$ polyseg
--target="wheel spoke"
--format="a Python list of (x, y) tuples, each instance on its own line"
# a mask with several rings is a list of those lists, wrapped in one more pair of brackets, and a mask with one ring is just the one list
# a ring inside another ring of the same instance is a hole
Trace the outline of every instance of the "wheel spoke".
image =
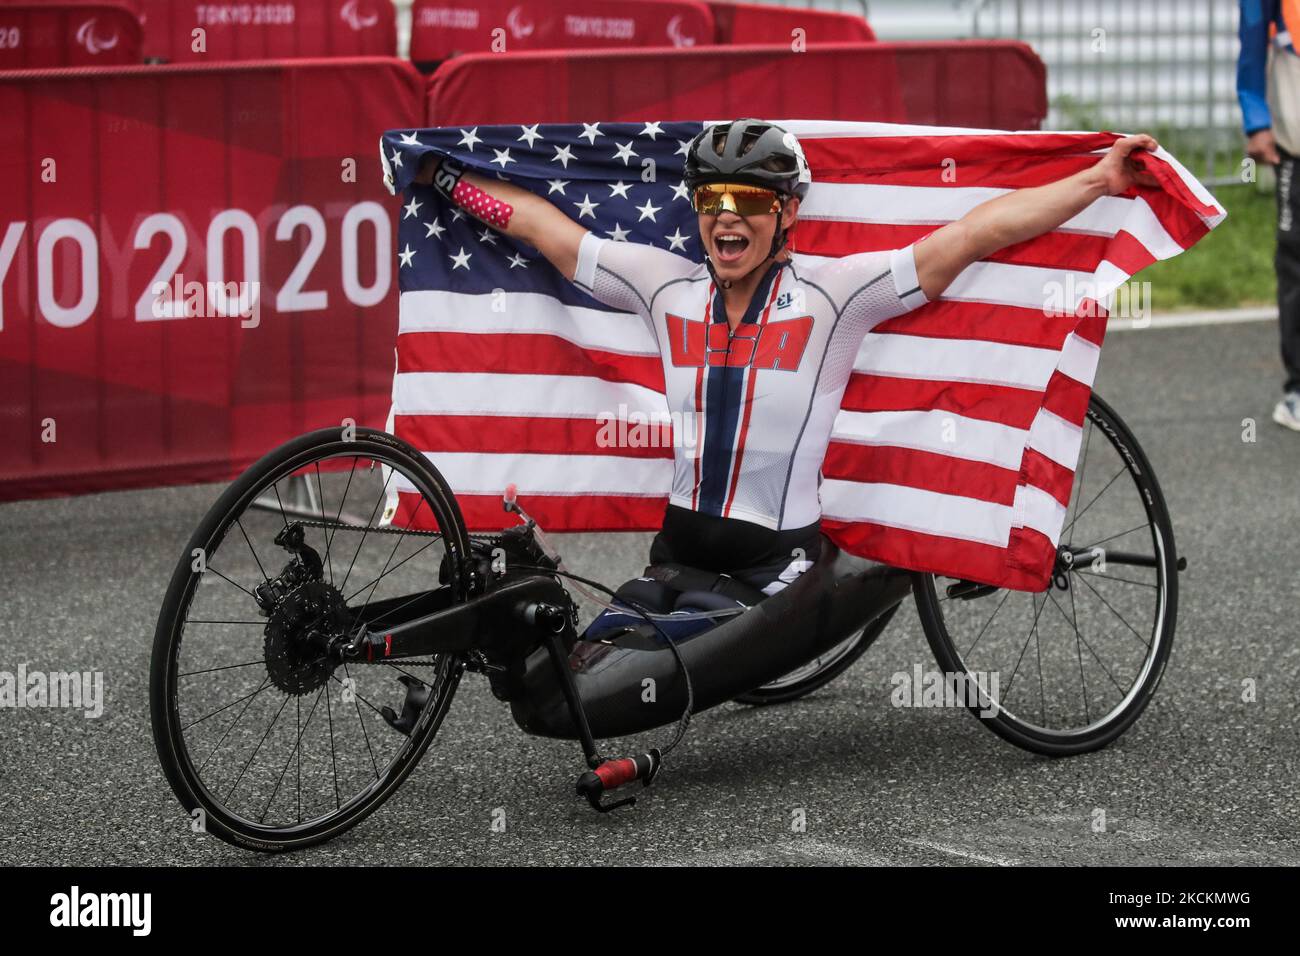
[(1085, 720), (1087, 724), (1091, 724), (1090, 710), (1085, 676), (1083, 666), (1081, 641), (1074, 596), (1074, 589), (1068, 589), (1071, 606), (1071, 621), (1076, 639), (1076, 652), (1079, 668), (1085, 711)]
[(1133, 532), (1150, 528), (1150, 524), (1146, 523), (1126, 530), (1077, 549), (1077, 553), (1087, 553), (1105, 543)]
[[(416, 557), (425, 550), (437, 542), (438, 538), (428, 542), (387, 570), (386, 574), (391, 574), (400, 568), (407, 562)], [(373, 581), (361, 587), (346, 598), (349, 602), (368, 587), (375, 585), (386, 575), (382, 574)], [(370, 598), (368, 597), (366, 603), (361, 610), (368, 606)], [(384, 614), (381, 618), (391, 612), (391, 611)]]
[[(358, 701), (362, 699), (361, 695), (353, 689), (353, 702), (365, 741), (372, 763), (376, 780), (379, 780), (379, 773), (376, 760), (359, 706)], [(345, 677), (351, 682), (350, 672), (345, 661), (344, 665)], [(331, 679), (338, 680), (335, 676), (331, 674)], [(377, 710), (367, 701), (367, 705)]]
[[(1105, 598), (1096, 588), (1086, 581), (1085, 576), (1079, 576), (1083, 582), (1098, 598), (1124, 625), (1130, 632), (1134, 634), (1147, 650), (1150, 651), (1150, 645)], [(1094, 575), (1104, 580), (1106, 579), (1099, 575)]]
[(1092, 577), (1104, 580), (1113, 581), (1159, 590), (1159, 585), (1148, 582), (1136, 581), (1107, 573), (1076, 571), (1074, 573), (1081, 576)]
[(264, 822), (266, 815), (274, 801), (289, 765), (298, 756), (298, 818), (301, 823), (301, 771), (300, 752), (301, 740), (309, 726), (325, 687), (321, 687), (309, 713), (306, 726), (302, 725), (301, 718), (301, 696), (295, 695), (295, 699), (297, 706), (297, 734), (294, 748), (284, 765), (260, 818), (258, 822)]
[[(319, 460), (313, 463), (317, 479), (319, 504), (322, 517), (327, 514), (323, 489), (323, 484), (319, 466)], [(333, 576), (332, 561), (329, 550), (329, 535), (327, 531), (326, 536), (327, 541), (325, 561), (328, 570), (331, 586), (333, 583)]]
[[(1096, 651), (1083, 635), (1081, 631), (1077, 631), (1076, 633), (1083, 644), (1088, 649), (1103, 671), (1120, 692), (1122, 696), (1127, 694), (1128, 691), (1117, 681)], [(1049, 591), (1049, 596), (1053, 603), (1064, 619), (1064, 611)]]
[[(389, 571), (389, 566), (399, 547), (406, 536), (408, 528), (404, 527), (400, 533), (396, 536), (396, 540), (392, 550), (381, 568), (380, 573), (369, 586), (370, 590), (362, 607), (358, 614), (363, 615), (370, 602), (379, 584)], [(424, 503), (423, 496), (411, 516), (411, 520), (414, 521), (415, 516)], [(351, 598), (346, 599), (350, 602)]]
[(248, 702), (227, 728), (210, 754), (197, 771), (200, 776), (209, 763), (216, 755), (227, 738), (248, 708), (251, 704), (252, 698), (256, 696), (269, 685), (270, 679), (269, 674), (256, 691), (247, 698)]
[(1075, 525), (1079, 520), (1092, 506), (1114, 483), (1119, 477), (1128, 471), (1127, 466), (1121, 466), (1120, 470), (1103, 487), (1089, 502), (1082, 510), (1077, 513), (1061, 536), (1071, 533)]
[(1009, 700), (1014, 681), (1017, 675), (1020, 664), (1036, 629), (1039, 616), (1041, 612), (1041, 608), (1038, 604), (1035, 597), (1031, 594), (1031, 603), (1035, 610), (1031, 631), (1028, 636), (1014, 667), (1011, 679), (1008, 684), (1004, 700)]
[(290, 698), (286, 695), (278, 711), (242, 769), (225, 798), (226, 802), (230, 800), (246, 772), (270, 734), (287, 704)]
[(237, 518), (236, 523), (252, 555), (265, 582), (269, 583), (269, 578), (264, 569), (247, 533), (242, 524), (241, 520)]
[(266, 627), (267, 621), (212, 620), (192, 620), (188, 619), (183, 622), (185, 626), (198, 624), (203, 625), (241, 625), (261, 627)]
[(1040, 721), (1046, 726), (1045, 705), (1045, 693), (1043, 673), (1042, 669), (1041, 640), (1038, 633), (1037, 619), (1036, 617), (1033, 629), (1039, 677), (1040, 691)]
[(278, 479), (272, 482), (272, 489), (275, 495), (277, 501), (277, 505), (281, 515), (284, 526), (287, 530), (288, 526), (287, 518), (284, 511), (283, 506), (278, 490)]
[(227, 576), (216, 568), (208, 564), (206, 570), (214, 573), (223, 580), (242, 591), (255, 601), (257, 600), (255, 595), (249, 590)]
[(179, 673), (176, 677), (181, 678), (211, 673), (219, 671), (239, 668), (261, 664), (265, 664), (265, 659), (261, 659), (237, 664), (223, 665), (189, 672)]
[(334, 792), (336, 800), (336, 810), (341, 809), (341, 800), (338, 777), (337, 759), (330, 696), (327, 692), (325, 697), (331, 754), (331, 764), (332, 768)]
[(342, 582), (339, 586), (340, 591), (345, 590), (348, 579), (370, 530), (377, 513), (386, 496), (388, 484), (394, 472), (390, 467), (388, 476), (385, 480), (384, 485), (376, 502), (369, 518), (351, 562)]
[(975, 647), (980, 641), (1001, 608), (1006, 603), (1012, 592), (1007, 590), (992, 615), (984, 625), (979, 634), (971, 646), (963, 656), (962, 659), (967, 660), (970, 654), (974, 651)]
[(268, 677), (257, 690), (228, 704), (221, 707), (217, 710), (207, 714), (185, 725), (181, 729), (183, 732), (236, 705), (242, 701), (249, 700), (257, 695), (266, 687), (269, 677)]
[[(1094, 430), (1094, 425), (1092, 419), (1088, 417), (1084, 446), (1078, 471), (1078, 481), (1074, 501), (1077, 510), (1078, 502), (1082, 500), (1083, 491), (1086, 478), (1086, 469), (1091, 437)], [(1074, 525), (1073, 519), (1058, 538), (1067, 538), (1067, 548), (1072, 540), (1068, 536)]]

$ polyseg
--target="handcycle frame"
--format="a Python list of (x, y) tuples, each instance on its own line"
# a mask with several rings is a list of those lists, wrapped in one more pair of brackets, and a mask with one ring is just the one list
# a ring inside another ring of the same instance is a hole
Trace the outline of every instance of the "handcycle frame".
[[(391, 663), (438, 654), (456, 654), (466, 667), (487, 674), (497, 697), (510, 703), (515, 721), (528, 734), (578, 740), (589, 770), (579, 779), (577, 792), (602, 812), (633, 801), (603, 804), (602, 794), (637, 780), (648, 786), (662, 763), (657, 748), (632, 758), (613, 759), (602, 756), (595, 740), (649, 730), (734, 698), (807, 662), (893, 610), (911, 593), (913, 573), (847, 556), (826, 541), (826, 554), (796, 584), (675, 647), (646, 645), (644, 633), (628, 642), (597, 640), (606, 654), (623, 655), (598, 676), (587, 674), (570, 656), (579, 643), (577, 606), (560, 580), (564, 573), (531, 519), (507, 498), (507, 510), (518, 511), (526, 523), (494, 536), (481, 536), (461, 573), (466, 600), (457, 602), (451, 581), (427, 592), (371, 603), (354, 621), (348, 638), (337, 638), (331, 652), (344, 662)], [(1096, 556), (1060, 548), (1057, 574), (1087, 566)], [(643, 706), (640, 683), (648, 677), (668, 684), (657, 708)], [(947, 588), (950, 598), (969, 599), (983, 595), (989, 586), (964, 581)], [(789, 626), (795, 621), (812, 622), (808, 632), (793, 635)], [(1114, 552), (1106, 559), (1124, 564), (1128, 556)], [(1133, 555), (1134, 563), (1147, 563), (1144, 555)], [(699, 650), (689, 664), (681, 656)], [(370, 621), (385, 621), (384, 627), (372, 628)], [(747, 669), (737, 661), (758, 662)]]

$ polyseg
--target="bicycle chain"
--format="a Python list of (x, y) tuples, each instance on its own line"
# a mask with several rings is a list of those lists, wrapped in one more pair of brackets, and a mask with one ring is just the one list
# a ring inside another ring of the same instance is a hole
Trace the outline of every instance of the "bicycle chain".
[[(358, 526), (336, 521), (326, 521), (307, 519), (298, 519), (295, 523), (308, 527), (338, 530), (347, 530), (378, 534), (390, 534), (435, 537), (442, 537), (442, 532), (390, 527), (380, 527)], [(494, 533), (471, 533), (467, 535), (472, 539), (487, 541), (499, 537)]]
[(294, 522), (304, 527), (340, 530), (349, 530), (377, 534), (402, 534), (416, 536), (423, 536), (440, 537), (442, 533), (438, 532), (388, 527), (380, 527), (358, 526), (336, 521), (325, 521), (306, 519), (299, 519)]

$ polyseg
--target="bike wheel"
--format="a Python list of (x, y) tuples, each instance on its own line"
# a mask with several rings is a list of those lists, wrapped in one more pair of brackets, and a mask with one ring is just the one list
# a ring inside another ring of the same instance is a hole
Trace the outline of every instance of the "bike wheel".
[[(226, 489), (199, 524), (175, 569), (159, 616), (152, 657), (150, 688), (153, 734), (167, 781), (193, 820), (192, 827), (244, 848), (272, 852), (305, 847), (330, 839), (359, 822), (393, 793), (425, 752), (443, 720), (465, 665), (456, 655), (442, 654), (398, 663), (345, 663), (321, 649), (340, 639), (434, 595), (446, 604), (464, 600), (461, 569), (470, 549), (457, 501), (443, 479), (415, 449), (382, 431), (335, 428), (305, 434), (268, 453)], [(400, 715), (408, 694), (402, 676), (429, 696), (408, 736), (393, 728), (382, 714), (386, 706)], [(412, 520), (400, 529), (385, 523), (398, 491)], [(306, 492), (308, 505), (295, 504), (293, 492)]]
[(868, 625), (863, 631), (847, 639), (812, 661), (778, 679), (735, 698), (739, 702), (757, 706), (785, 703), (804, 697), (829, 683), (853, 665), (881, 634), (897, 610), (897, 604)]
[(1063, 527), (1052, 584), (1040, 593), (1010, 591), (927, 574), (914, 574), (913, 592), (923, 627), (949, 688), (990, 729), (1015, 745), (1043, 755), (1062, 756), (1098, 750), (1117, 738), (1138, 718), (1155, 692), (1170, 653), (1176, 625), (1179, 560), (1165, 500), (1149, 462), (1129, 428), (1103, 400), (1093, 394), (1084, 426), (1075, 484)]

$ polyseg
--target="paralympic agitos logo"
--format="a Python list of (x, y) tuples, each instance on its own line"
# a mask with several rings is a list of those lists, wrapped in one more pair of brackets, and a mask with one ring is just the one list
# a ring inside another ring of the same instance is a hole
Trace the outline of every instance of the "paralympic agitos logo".
[(97, 55), (102, 52), (116, 48), (119, 37), (115, 31), (109, 38), (100, 37), (96, 31), (97, 23), (96, 18), (92, 17), (80, 25), (75, 35), (77, 41), (92, 55)]
[(797, 370), (810, 336), (813, 321), (811, 316), (769, 322), (763, 325), (742, 323), (732, 334), (726, 322), (705, 323), (699, 320), (690, 320), (668, 313), (666, 319), (670, 339), (672, 365), (680, 367), (722, 366), (791, 371)]

